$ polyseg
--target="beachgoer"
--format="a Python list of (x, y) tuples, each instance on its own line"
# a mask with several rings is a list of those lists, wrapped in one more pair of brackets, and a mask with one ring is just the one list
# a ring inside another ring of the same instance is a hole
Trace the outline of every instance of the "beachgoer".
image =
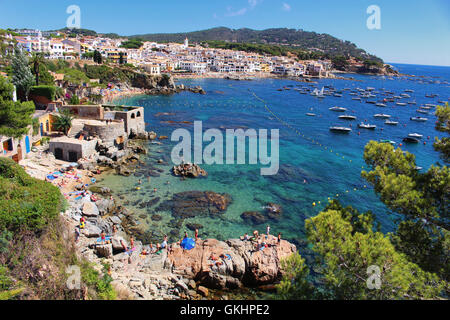
[(112, 229), (113, 234), (115, 234), (117, 232), (117, 228), (115, 224), (114, 226), (113, 224)]
[(186, 230), (185, 233), (184, 239), (188, 238), (188, 234)]
[(267, 238), (270, 234), (270, 225), (268, 225), (266, 231), (267, 229)]
[(132, 250), (134, 247), (134, 240), (132, 236), (130, 239), (130, 244)]
[(164, 236), (164, 240), (161, 245), (161, 248), (166, 248), (167, 246), (167, 236)]
[(106, 235), (104, 231), (102, 231), (101, 234), (101, 243), (104, 244), (105, 244), (106, 240)]
[(249, 239), (249, 237), (247, 233), (245, 233), (244, 236), (244, 241), (248, 241)]
[(75, 228), (75, 242), (77, 243), (79, 239), (80, 233), (78, 228)]
[(140, 186), (142, 183), (142, 182), (140, 178), (138, 183), (139, 183)]
[(195, 240), (197, 243), (199, 231), (197, 230), (199, 229), (195, 229)]
[(85, 225), (86, 221), (84, 217), (81, 217), (80, 220), (80, 229), (84, 229), (85, 227)]
[(259, 237), (259, 233), (256, 229), (253, 233), (254, 238), (256, 241)]
[(282, 243), (281, 242), (281, 231), (278, 235), (278, 244)]
[(157, 191), (157, 188), (154, 188), (154, 193), (158, 192)]

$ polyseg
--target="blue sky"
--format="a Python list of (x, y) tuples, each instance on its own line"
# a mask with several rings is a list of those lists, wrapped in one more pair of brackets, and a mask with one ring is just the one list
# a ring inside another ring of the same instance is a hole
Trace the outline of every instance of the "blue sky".
[[(78, 5), (81, 9), (81, 27), (102, 32), (113, 32), (125, 35), (149, 33), (194, 31), (219, 26), (234, 28), (244, 28), (263, 29), (275, 27), (285, 27), (330, 34), (339, 38), (351, 41), (369, 52), (379, 56), (389, 62), (450, 66), (450, 0), (444, 0), (288, 0), (227, 0), (223, 1), (185, 0), (128, 0), (124, 1), (112, 0), (107, 1), (91, 0), (51, 0), (47, 1), (27, 0), (0, 0), (0, 28), (38, 28), (43, 30), (63, 28), (69, 15), (65, 12), (69, 5)], [(365, 24), (369, 15), (365, 12), (370, 5), (378, 5), (381, 10), (381, 30), (369, 30)]]

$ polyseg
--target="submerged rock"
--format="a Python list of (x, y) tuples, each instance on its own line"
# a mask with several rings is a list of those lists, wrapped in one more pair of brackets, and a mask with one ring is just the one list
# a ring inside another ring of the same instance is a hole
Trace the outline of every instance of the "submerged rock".
[(250, 212), (246, 212), (242, 213), (241, 217), (245, 222), (254, 224), (256, 225), (265, 223), (267, 220), (267, 219), (263, 214), (259, 212), (252, 211)]
[(164, 202), (155, 210), (160, 211), (171, 211), (174, 217), (178, 217), (187, 218), (205, 215), (210, 215), (223, 214), (227, 209), (232, 200), (231, 196), (227, 194), (220, 194), (212, 192), (189, 191), (180, 193), (174, 195), (172, 199)]

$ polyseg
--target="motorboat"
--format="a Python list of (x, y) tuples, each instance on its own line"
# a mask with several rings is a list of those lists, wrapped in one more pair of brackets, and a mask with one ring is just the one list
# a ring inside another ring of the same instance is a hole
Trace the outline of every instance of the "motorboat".
[(397, 102), (396, 105), (401, 106), (405, 106), (408, 104), (406, 103)]
[(419, 139), (420, 139), (424, 136), (423, 135), (416, 133), (412, 133), (408, 134), (408, 137)]
[(399, 123), (399, 122), (388, 120), (386, 120), (385, 123), (387, 125), (398, 125)]
[(424, 122), (428, 121), (428, 118), (418, 117), (411, 117), (410, 120), (420, 122)]
[(376, 129), (376, 127), (378, 126), (369, 124), (361, 123), (357, 126), (360, 128), (372, 130)]
[(380, 140), (381, 143), (391, 143), (389, 144), (394, 145), (397, 143), (391, 140)]
[(415, 111), (419, 112), (417, 113), (428, 114), (428, 111), (420, 109), (419, 109)]
[(374, 117), (377, 118), (389, 119), (391, 116), (386, 114), (375, 114)]
[(306, 113), (307, 116), (316, 116), (316, 114), (312, 113)]
[(387, 107), (387, 105), (382, 103), (376, 103), (376, 106), (381, 107)]
[(410, 143), (419, 143), (420, 141), (418, 139), (410, 137), (407, 137), (403, 139), (403, 142)]
[(348, 110), (347, 109), (342, 107), (334, 106), (336, 107), (329, 108), (329, 110), (334, 111), (340, 112), (344, 112)]
[(358, 119), (354, 116), (350, 115), (343, 115), (339, 116), (339, 119), (350, 120), (354, 120)]
[(353, 130), (351, 128), (335, 126), (331, 127), (330, 126), (330, 131), (334, 132), (343, 133), (349, 133)]

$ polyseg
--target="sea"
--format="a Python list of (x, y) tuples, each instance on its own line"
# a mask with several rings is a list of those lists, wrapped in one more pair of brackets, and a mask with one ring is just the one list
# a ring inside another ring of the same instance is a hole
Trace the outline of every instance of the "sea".
[[(307, 250), (305, 219), (316, 216), (323, 210), (330, 199), (337, 199), (345, 206), (351, 205), (362, 212), (373, 211), (383, 233), (392, 231), (399, 217), (384, 205), (371, 187), (361, 176), (361, 170), (367, 170), (363, 157), (364, 147), (370, 141), (390, 140), (403, 150), (415, 154), (417, 165), (423, 171), (441, 160), (433, 147), (434, 138), (444, 136), (434, 129), (436, 118), (433, 106), (427, 114), (417, 113), (418, 108), (426, 104), (439, 105), (450, 100), (450, 67), (393, 64), (399, 72), (410, 76), (391, 77), (348, 74), (341, 75), (353, 80), (317, 79), (314, 84), (290, 80), (266, 79), (243, 81), (220, 79), (190, 79), (177, 82), (191, 87), (200, 86), (206, 91), (206, 95), (184, 92), (168, 96), (134, 96), (115, 101), (116, 105), (144, 106), (147, 130), (169, 138), (159, 144), (148, 143), (149, 153), (141, 158), (143, 162), (137, 174), (126, 177), (111, 173), (103, 174), (97, 185), (110, 187), (116, 199), (122, 202), (138, 218), (139, 227), (150, 235), (152, 241), (161, 241), (164, 234), (168, 234), (171, 241), (178, 241), (186, 232), (194, 234), (187, 226), (194, 224), (199, 228), (200, 238), (232, 239), (257, 230), (264, 233), (268, 224), (272, 234), (282, 233), (282, 237)], [(261, 176), (260, 169), (267, 166), (260, 164), (229, 165), (225, 164), (199, 165), (208, 172), (208, 177), (182, 180), (172, 174), (171, 152), (180, 141), (171, 141), (172, 133), (178, 129), (187, 129), (193, 135), (194, 121), (202, 121), (203, 130), (214, 128), (224, 133), (226, 129), (279, 129), (279, 172), (272, 176)], [(232, 201), (225, 212), (188, 218), (175, 217), (171, 211), (159, 204), (184, 191), (209, 191), (230, 196)], [(256, 225), (240, 216), (245, 212), (266, 212), (268, 203), (274, 203), (282, 207), (281, 218)], [(392, 102), (386, 102), (386, 108), (370, 104), (366, 100), (382, 101), (387, 90), (395, 95), (409, 94), (398, 101), (417, 103), (399, 106)], [(377, 96), (359, 101), (351, 93), (368, 87)], [(326, 95), (323, 99), (308, 94), (316, 88), (327, 92), (331, 87), (343, 96)], [(423, 135), (419, 143), (409, 144), (402, 141), (410, 132)], [(399, 122), (397, 126), (384, 125), (385, 120), (373, 117), (381, 113), (391, 115), (391, 120)], [(330, 126), (344, 126), (353, 129), (349, 134), (332, 133)], [(362, 122), (377, 125), (375, 130), (359, 129), (358, 124)], [(342, 120), (337, 117), (344, 114), (356, 116), (355, 121)], [(335, 106), (347, 108), (345, 113), (333, 112), (328, 109)], [(415, 123), (410, 117), (426, 117), (428, 121)], [(148, 200), (154, 200), (154, 206), (142, 206)], [(158, 172), (149, 178), (147, 172)]]

